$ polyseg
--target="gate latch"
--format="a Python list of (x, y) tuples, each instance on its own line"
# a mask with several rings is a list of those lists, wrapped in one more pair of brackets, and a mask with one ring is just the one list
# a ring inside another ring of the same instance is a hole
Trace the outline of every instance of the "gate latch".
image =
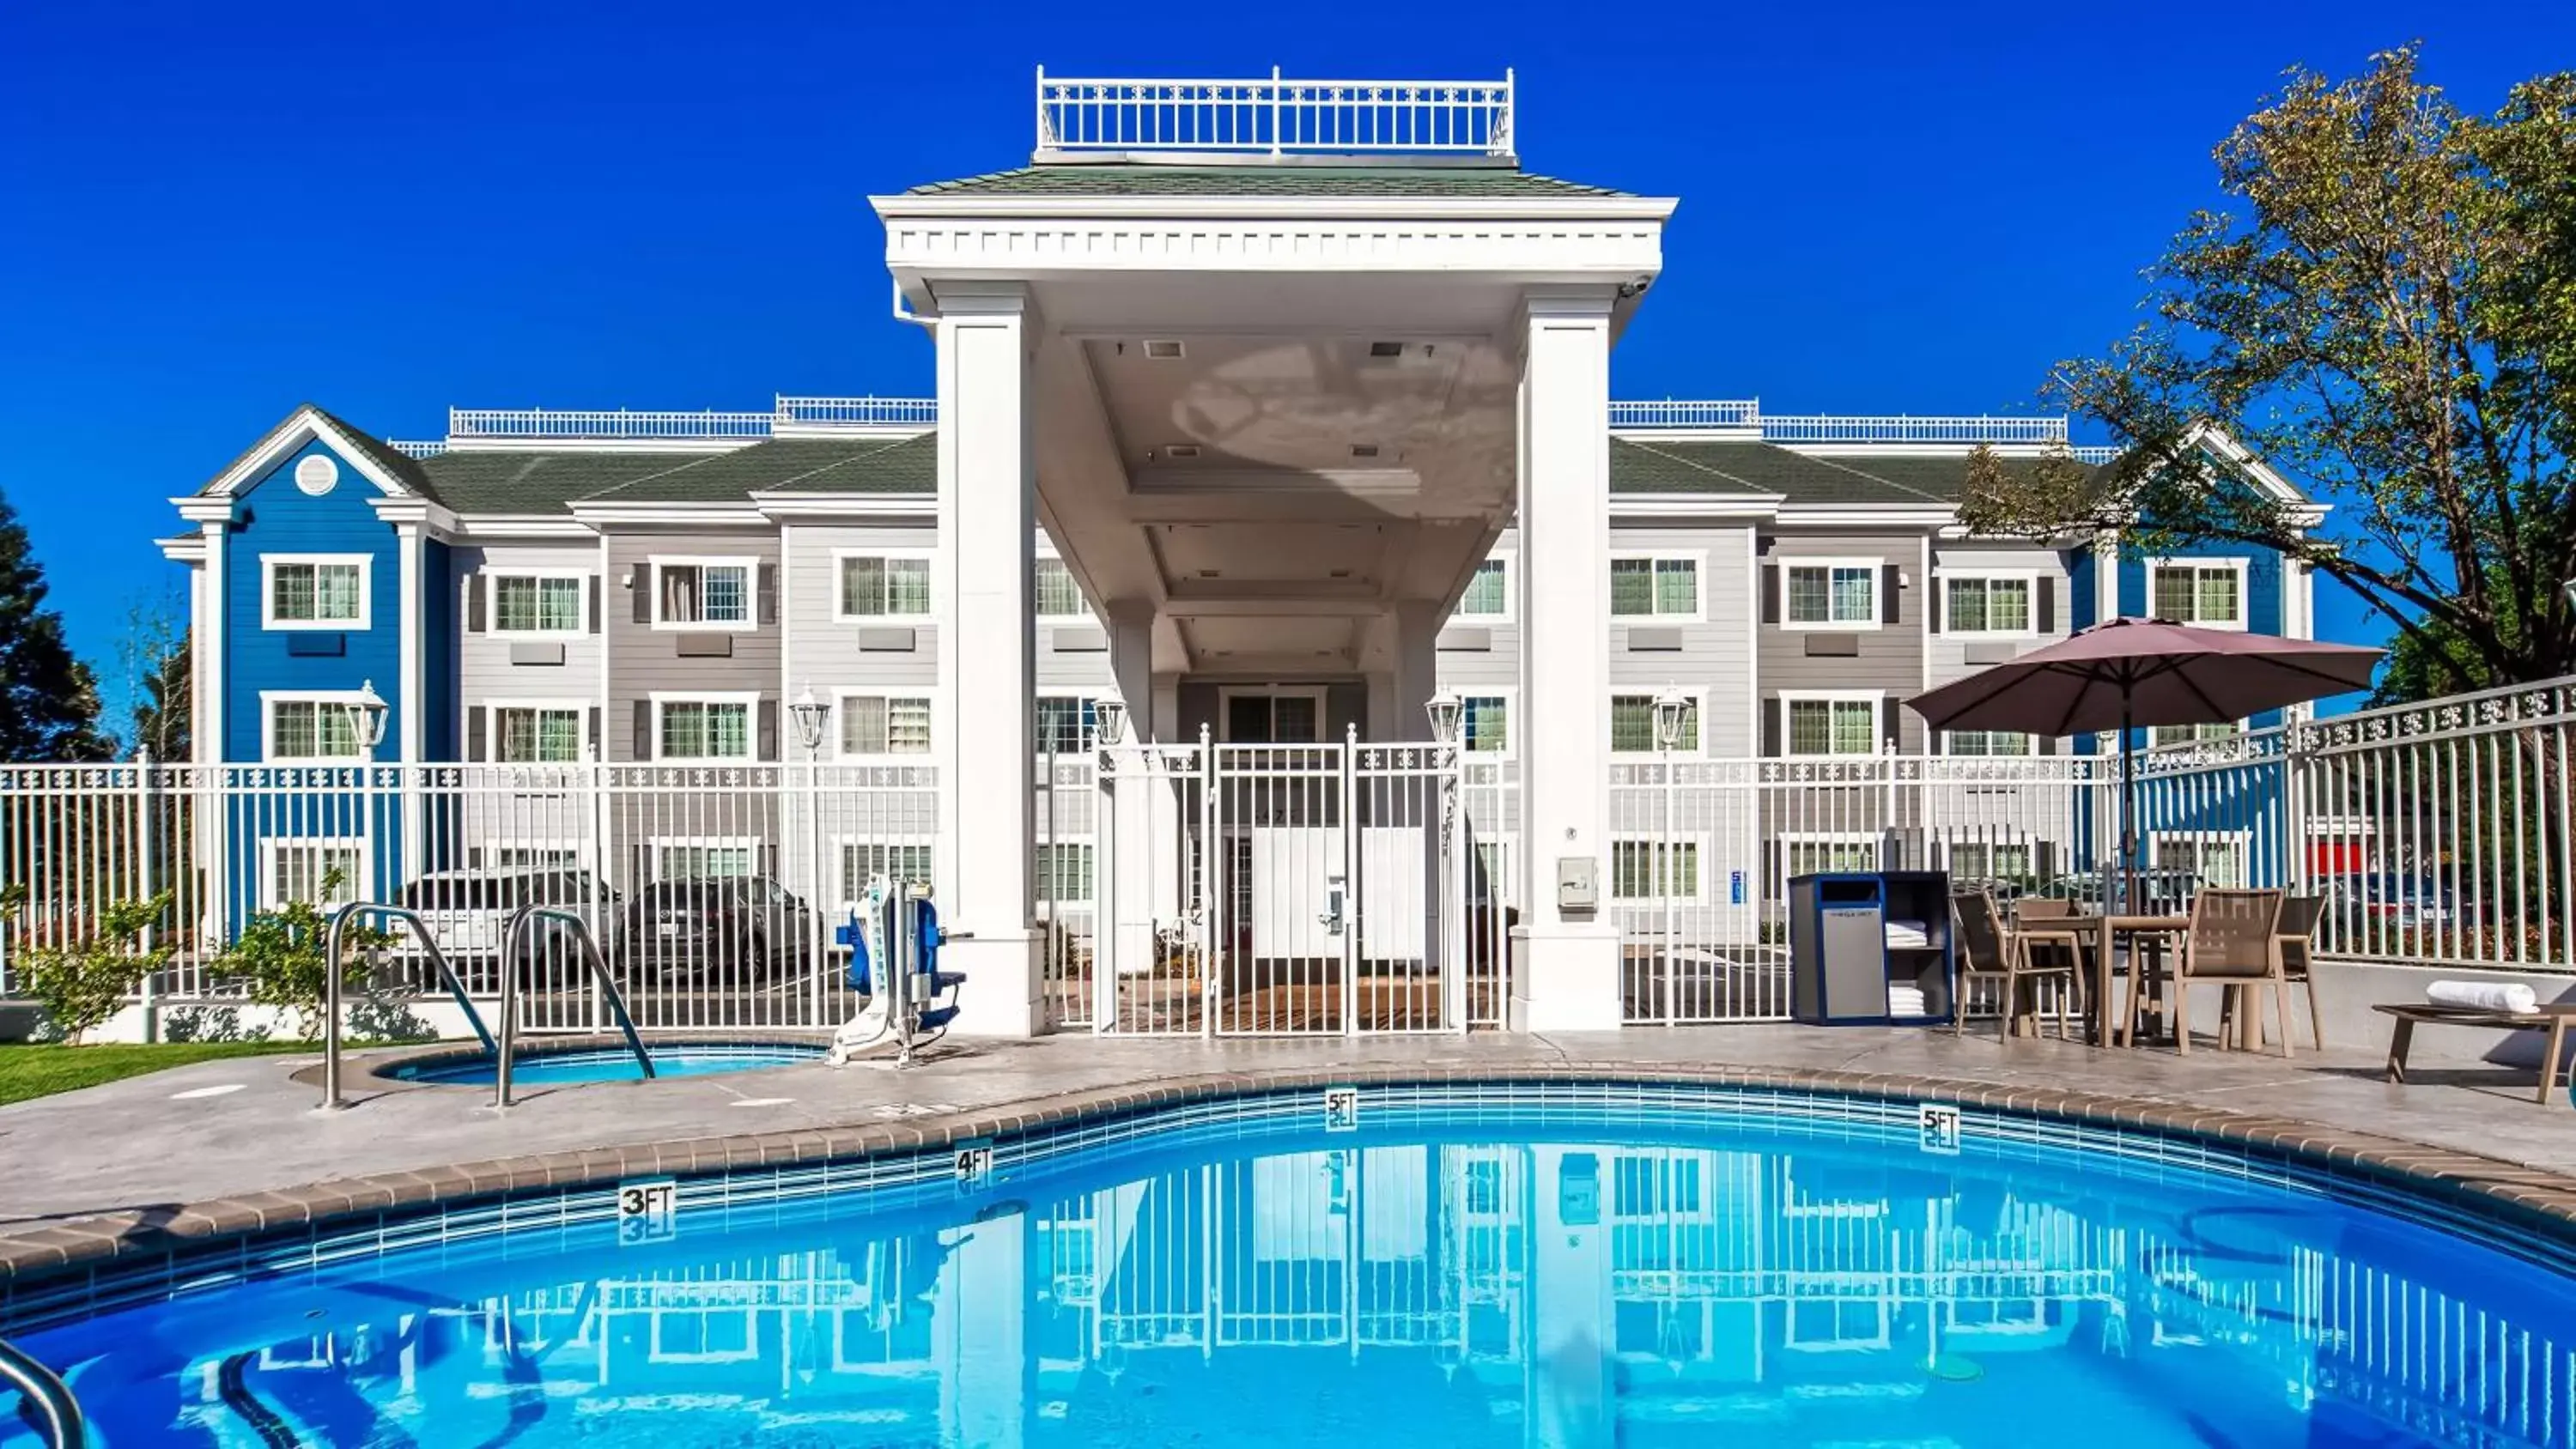
[(1345, 912), (1345, 876), (1336, 875), (1328, 877), (1327, 910), (1316, 918), (1331, 935), (1339, 936), (1343, 933)]

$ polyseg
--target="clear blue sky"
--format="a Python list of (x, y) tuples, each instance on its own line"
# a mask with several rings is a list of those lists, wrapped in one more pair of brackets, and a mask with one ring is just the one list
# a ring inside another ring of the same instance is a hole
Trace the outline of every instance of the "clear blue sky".
[[(2468, 106), (2490, 107), (2513, 79), (2576, 63), (2576, 6), (2539, 3), (2238, 0), (2134, 6), (1871, 3), (1254, 7), (795, 4), (699, 5), (75, 3), (0, 6), (0, 480), (27, 521), (79, 646), (119, 694), (114, 655), (128, 608), (175, 586), (149, 539), (177, 527), (169, 507), (305, 398), (385, 435), (438, 436), (447, 405), (756, 409), (774, 392), (928, 392), (927, 342), (886, 317), (888, 285), (867, 194), (1017, 164), (1030, 146), (1032, 66), (1065, 74), (1483, 76), (1518, 67), (1524, 162), (1545, 173), (1680, 198), (1661, 283), (1615, 358), (1619, 395), (1760, 396), (1771, 411), (1972, 412), (2026, 408), (2047, 364), (2127, 330), (2145, 265), (2192, 207), (2212, 201), (2210, 149), (2298, 60), (2347, 74), (2373, 50), (2422, 37), (2428, 73)], [(2378, 637), (2350, 600), (2330, 600), (2321, 626), (2335, 637)]]

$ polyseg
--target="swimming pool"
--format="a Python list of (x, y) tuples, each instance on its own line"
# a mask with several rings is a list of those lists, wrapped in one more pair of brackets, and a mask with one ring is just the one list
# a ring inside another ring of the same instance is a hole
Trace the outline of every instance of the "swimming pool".
[(2576, 1292), (2557, 1257), (2458, 1235), (2224, 1146), (1971, 1112), (1955, 1145), (1907, 1104), (1820, 1095), (1587, 1086), (1372, 1088), (1335, 1106), (1311, 1092), (1223, 1101), (920, 1157), (681, 1180), (665, 1213), (646, 1182), (621, 1219), (618, 1192), (591, 1188), (325, 1243), (284, 1271), (214, 1271), (207, 1286), (22, 1333), (20, 1343), (70, 1375), (105, 1444), (685, 1445), (1294, 1446), (1817, 1444), (2170, 1446), (2568, 1444), (2576, 1387)]
[[(780, 1043), (732, 1044), (680, 1043), (648, 1046), (657, 1078), (688, 1077), (768, 1069), (821, 1062), (828, 1049), (820, 1044)], [(519, 1085), (572, 1084), (642, 1080), (642, 1073), (629, 1049), (619, 1047), (548, 1051), (522, 1049), (513, 1062), (513, 1082)], [(489, 1053), (445, 1055), (380, 1067), (378, 1074), (399, 1080), (445, 1085), (494, 1085), (498, 1063)]]

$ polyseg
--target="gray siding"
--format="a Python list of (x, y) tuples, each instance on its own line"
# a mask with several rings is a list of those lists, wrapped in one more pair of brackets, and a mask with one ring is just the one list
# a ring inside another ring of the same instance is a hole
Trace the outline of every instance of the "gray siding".
[[(1923, 690), (1925, 678), (1924, 620), (1932, 594), (1925, 564), (1926, 537), (1920, 533), (1768, 532), (1758, 563), (1767, 571), (1800, 560), (1869, 561), (1878, 567), (1880, 619), (1874, 627), (1845, 629), (1787, 627), (1786, 575), (1756, 578), (1764, 618), (1758, 629), (1758, 689), (1764, 723), (1755, 749), (1768, 754), (1775, 743), (1785, 751), (1785, 719), (1776, 731), (1770, 723), (1782, 694), (1806, 691), (1878, 691), (1891, 702), (1901, 749), (1919, 753), (1923, 742), (1922, 722), (1901, 701)], [(1904, 580), (1894, 593), (1896, 613), (1888, 615), (1886, 587), (1891, 566)], [(1882, 739), (1890, 705), (1882, 703)]]
[[(1927, 598), (1927, 687), (1946, 683), (2067, 637), (2071, 619), (2069, 574), (2062, 554), (2044, 547), (1995, 542), (1953, 543), (1934, 542), (1934, 592)], [(1946, 604), (1946, 574), (1979, 572), (2035, 575), (2033, 633), (2030, 637), (1989, 639), (1949, 633), (1946, 616), (1935, 617)]]
[[(935, 547), (936, 530), (926, 518), (917, 526), (795, 525), (785, 529), (785, 681), (791, 697), (810, 687), (827, 699), (837, 687), (900, 686), (927, 689), (937, 684), (941, 628), (934, 624), (879, 626), (837, 618), (841, 554), (882, 549), (915, 553)], [(908, 634), (910, 648), (898, 647)]]
[[(459, 755), (469, 759), (485, 758), (473, 748), (491, 736), (474, 725), (474, 715), (496, 701), (559, 701), (580, 706), (587, 717), (599, 708), (603, 631), (612, 601), (599, 583), (599, 551), (593, 538), (455, 546), (448, 551), (450, 576), (443, 600), (456, 614)], [(489, 576), (521, 570), (551, 574), (576, 573), (583, 577), (588, 628), (581, 634), (532, 640), (497, 634), (490, 604)]]
[[(637, 706), (657, 692), (736, 692), (757, 694), (754, 751), (768, 735), (773, 759), (788, 727), (779, 717), (782, 630), (774, 621), (730, 631), (709, 630), (703, 635), (659, 628), (634, 618), (639, 596), (649, 603), (652, 558), (679, 556), (745, 558), (768, 572), (782, 608), (784, 590), (776, 583), (781, 554), (778, 534), (746, 531), (718, 533), (612, 533), (607, 537), (608, 569), (605, 585), (609, 704), (604, 730), (605, 758), (613, 762), (636, 761), (634, 721)], [(720, 638), (727, 640), (730, 652), (722, 657), (682, 654), (683, 640)], [(755, 596), (765, 592), (754, 579)]]

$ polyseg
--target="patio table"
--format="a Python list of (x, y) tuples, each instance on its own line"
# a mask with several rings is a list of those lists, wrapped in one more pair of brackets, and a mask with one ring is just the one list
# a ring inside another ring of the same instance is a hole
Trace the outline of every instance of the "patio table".
[(2094, 983), (2088, 1010), (2092, 1043), (2098, 1046), (2111, 1044), (2110, 1004), (2113, 977), (2112, 966), (2116, 941), (2120, 936), (2179, 935), (2189, 931), (2190, 917), (2183, 915), (2100, 913), (2080, 913), (2033, 924), (2095, 935)]

